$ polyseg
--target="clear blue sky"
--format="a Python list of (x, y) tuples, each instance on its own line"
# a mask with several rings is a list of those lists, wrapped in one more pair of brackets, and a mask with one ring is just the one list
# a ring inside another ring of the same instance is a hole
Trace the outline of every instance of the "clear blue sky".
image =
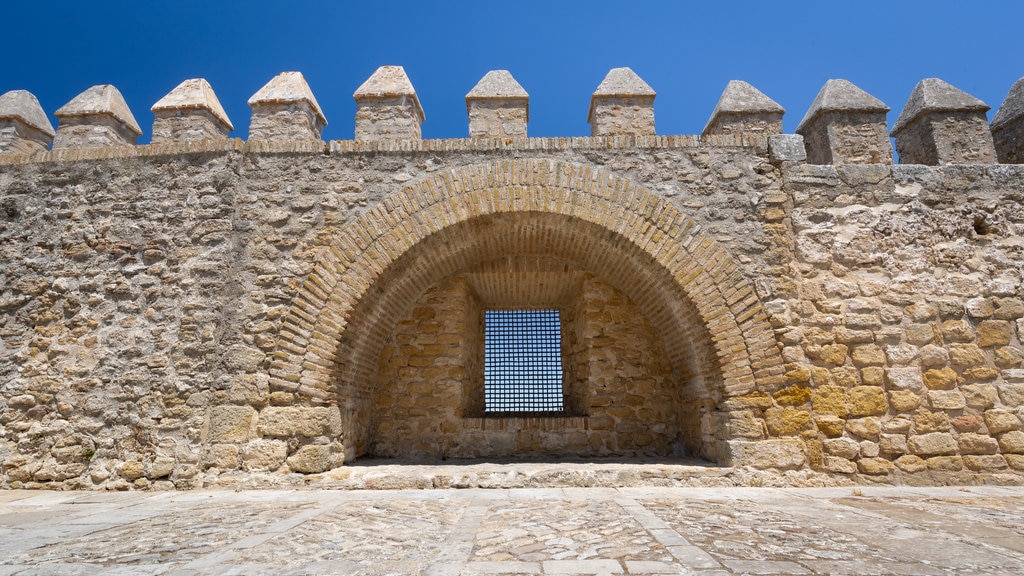
[(937, 76), (989, 103), (991, 119), (1013, 82), (1024, 75), (1024, 1), (991, 1), (727, 1), (696, 2), (515, 0), (503, 3), (486, 0), (320, 2), (251, 0), (235, 2), (209, 0), (145, 1), (4, 1), (0, 7), (7, 55), (0, 62), (0, 92), (23, 88), (36, 94), (56, 128), (55, 110), (91, 85), (109, 83), (119, 87), (145, 133), (139, 142), (148, 142), (152, 122), (151, 105), (184, 79), (203, 76), (211, 83), (237, 130), (231, 135), (246, 138), (250, 111), (245, 101), (279, 71), (299, 70), (305, 75), (328, 120), (324, 139), (351, 139), (354, 129), (353, 91), (380, 65), (404, 65), (428, 117), (422, 128), (425, 138), (466, 137), (467, 125), (464, 96), (489, 69), (508, 69), (530, 94), (529, 136), (588, 135), (587, 112), (591, 94), (611, 67), (629, 66), (657, 91), (656, 118), (658, 134), (699, 134), (728, 80), (745, 79), (786, 108), (785, 130), (792, 133), (823, 83), (830, 78), (846, 78), (890, 105), (890, 127), (917, 81)]

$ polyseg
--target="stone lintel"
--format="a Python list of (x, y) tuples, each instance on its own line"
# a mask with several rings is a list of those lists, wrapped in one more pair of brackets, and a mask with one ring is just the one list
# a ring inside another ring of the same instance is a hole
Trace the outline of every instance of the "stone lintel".
[(807, 161), (812, 164), (892, 164), (892, 149), (887, 132), (886, 117), (889, 107), (879, 100), (845, 79), (830, 79), (824, 85), (795, 131), (804, 136), (808, 155)]
[(425, 116), (413, 86), (402, 66), (381, 66), (352, 94), (357, 104), (355, 140), (390, 140), (421, 139), (421, 124), (425, 120)]
[(495, 70), (487, 73), (466, 96), (466, 104), (469, 117), (469, 127), (470, 137), (526, 137), (526, 127), (529, 121), (529, 95), (507, 70)]
[(142, 131), (120, 92), (113, 85), (105, 84), (91, 87), (74, 98), (55, 112), (59, 122), (53, 145), (55, 149), (135, 145), (138, 136), (142, 135)]
[(13, 90), (0, 95), (0, 153), (26, 153), (48, 150), (56, 133), (36, 97), (30, 92), (23, 90)]
[(999, 162), (1009, 164), (1019, 164), (1024, 163), (1024, 78), (1020, 78), (1013, 85), (997, 112), (990, 125)]
[(247, 102), (252, 110), (249, 134), (249, 139), (270, 140), (279, 140), (320, 139), (323, 128), (327, 125), (327, 121), (307, 82), (301, 72), (291, 71), (278, 74), (252, 96)]
[(634, 72), (628, 67), (611, 69), (592, 96), (588, 116), (592, 136), (609, 136), (624, 135), (639, 136), (655, 134), (654, 112), (653, 108), (656, 92)]
[(728, 83), (701, 135), (722, 134), (753, 133), (768, 135), (782, 133), (782, 121), (785, 111), (783, 107), (750, 84), (739, 80), (733, 80)]
[(989, 164), (997, 162), (992, 134), (985, 116), (990, 107), (980, 100), (937, 78), (928, 78), (919, 82), (912, 92), (891, 133), (895, 140), (901, 163), (930, 165), (953, 164)]
[[(154, 143), (172, 140), (197, 140), (224, 137), (234, 128), (211, 86), (205, 79), (198, 78), (185, 80), (153, 105), (151, 109), (155, 116), (153, 138)], [(216, 134), (209, 134), (209, 128), (214, 128)], [(156, 124), (160, 124), (159, 131)], [(200, 124), (203, 128), (197, 129)]]

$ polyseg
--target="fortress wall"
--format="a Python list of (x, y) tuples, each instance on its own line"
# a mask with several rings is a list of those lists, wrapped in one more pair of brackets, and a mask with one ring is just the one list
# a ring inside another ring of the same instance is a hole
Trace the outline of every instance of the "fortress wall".
[[(506, 136), (448, 140), (388, 139), (389, 126), (366, 125), (362, 140), (321, 142), (322, 112), (299, 73), (281, 74), (249, 102), (264, 121), (259, 138), (171, 141), (143, 146), (67, 147), (38, 151), (53, 130), (33, 112), (4, 117), (35, 143), (13, 142), (0, 155), (0, 486), (39, 488), (192, 488), (255, 475), (317, 474), (364, 456), (693, 456), (726, 466), (822, 474), (822, 482), (1019, 483), (1024, 472), (1024, 226), (1021, 164), (962, 164), (950, 142), (975, 150), (1010, 150), (1020, 121), (1013, 102), (997, 114), (999, 142), (978, 122), (987, 106), (933, 78), (918, 85), (894, 131), (898, 149), (935, 149), (933, 166), (893, 164), (883, 129), (886, 106), (843, 80), (826, 83), (796, 135), (777, 135), (782, 109), (747, 84), (731, 82), (703, 136), (653, 136), (653, 90), (627, 69), (615, 69), (600, 87), (593, 114), (610, 135), (585, 138), (525, 138), (519, 123)], [(482, 335), (478, 321), (485, 307), (543, 307), (563, 310), (566, 413), (541, 416), (480, 415)], [(424, 115), (402, 69), (387, 66), (356, 91), (362, 107), (403, 103), (402, 134), (417, 132)], [(112, 125), (133, 135), (140, 131), (115, 90), (103, 84), (62, 109), (71, 126)], [(507, 73), (482, 82), (472, 94), (489, 106), (525, 107), (525, 93)], [(201, 113), (222, 132), (231, 127), (207, 85), (195, 80), (160, 110), (200, 93)], [(969, 120), (974, 128), (965, 136), (924, 128)], [(19, 90), (0, 97), (0, 107), (35, 101)], [(112, 108), (93, 121), (82, 115), (99, 98)], [(187, 115), (166, 134), (190, 135)], [(617, 101), (640, 95), (621, 118)], [(735, 129), (754, 119), (758, 133)], [(367, 113), (365, 123), (396, 117)]]

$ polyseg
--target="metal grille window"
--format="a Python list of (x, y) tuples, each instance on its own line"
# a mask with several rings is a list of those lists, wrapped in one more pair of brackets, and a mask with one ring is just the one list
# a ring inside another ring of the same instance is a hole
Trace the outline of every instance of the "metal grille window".
[(559, 310), (486, 310), (485, 317), (484, 412), (563, 412), (563, 375), (561, 353), (561, 326)]

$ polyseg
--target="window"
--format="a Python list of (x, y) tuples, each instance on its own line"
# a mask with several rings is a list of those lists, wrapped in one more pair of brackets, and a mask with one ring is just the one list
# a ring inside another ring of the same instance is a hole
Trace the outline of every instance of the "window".
[(564, 412), (563, 393), (563, 373), (561, 353), (561, 323), (559, 310), (486, 310), (485, 314), (484, 413), (529, 412)]

